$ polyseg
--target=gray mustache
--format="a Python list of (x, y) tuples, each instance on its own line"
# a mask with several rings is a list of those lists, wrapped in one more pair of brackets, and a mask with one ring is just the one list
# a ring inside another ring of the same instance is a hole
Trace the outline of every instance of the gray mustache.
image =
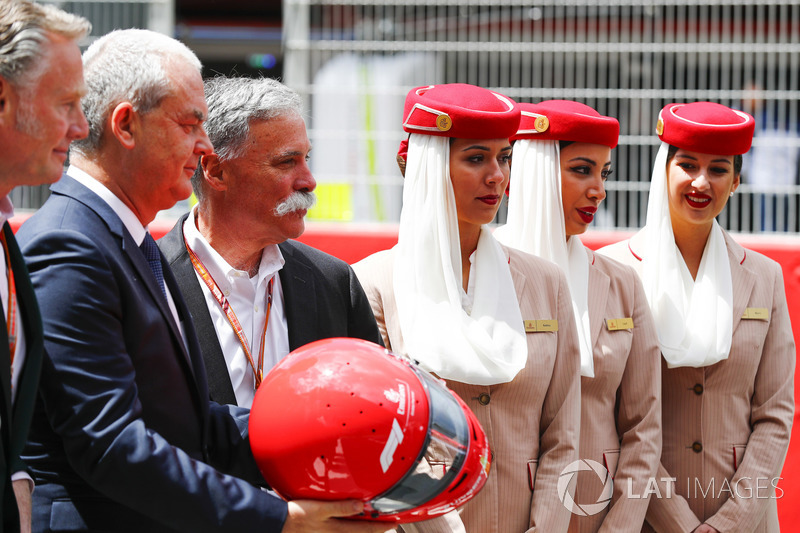
[(296, 211), (303, 210), (307, 210), (313, 207), (316, 202), (316, 195), (312, 192), (300, 191), (296, 191), (275, 207), (274, 212), (275, 216), (283, 216)]

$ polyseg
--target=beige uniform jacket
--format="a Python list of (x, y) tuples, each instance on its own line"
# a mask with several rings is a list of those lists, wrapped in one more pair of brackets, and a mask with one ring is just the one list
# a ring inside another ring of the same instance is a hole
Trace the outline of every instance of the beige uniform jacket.
[[(591, 460), (603, 465), (613, 477), (613, 496), (609, 505), (599, 512), (585, 516), (574, 514), (570, 524), (570, 532), (636, 532), (641, 530), (648, 504), (646, 485), (656, 474), (661, 452), (661, 357), (654, 323), (641, 283), (633, 269), (587, 249), (590, 264), (588, 307), (593, 351), (594, 377), (581, 377), (581, 400), (580, 459)], [(604, 484), (593, 470), (578, 472), (575, 502), (589, 512), (603, 493)]]
[[(743, 248), (725, 233), (733, 285), (733, 335), (731, 352), (727, 359), (706, 367), (667, 368), (662, 358), (662, 392), (663, 446), (659, 478), (675, 478), (674, 483), (659, 483), (660, 498), (652, 495), (646, 521), (655, 531), (686, 532), (705, 522), (722, 532), (775, 532), (779, 530), (775, 487), (787, 452), (794, 410), (793, 384), (796, 354), (780, 265), (765, 256)], [(641, 274), (642, 235), (641, 231), (630, 240), (607, 247), (603, 252), (630, 264)]]
[[(570, 514), (559, 499), (557, 488), (558, 477), (564, 468), (577, 459), (580, 418), (579, 352), (570, 296), (565, 276), (555, 265), (524, 253), (504, 247), (519, 302), (523, 320), (558, 320), (558, 330), (527, 333), (529, 357), (526, 367), (509, 383), (482, 387), (448, 380), (447, 385), (459, 395), (475, 413), (488, 438), (493, 457), (489, 478), (482, 491), (459, 511), (467, 533), (520, 533), (524, 532), (561, 533), (567, 530)], [(369, 299), (387, 348), (405, 354), (393, 290), (393, 250), (388, 250), (371, 256), (353, 266)], [(443, 531), (440, 527), (426, 527), (427, 523), (421, 523), (418, 531)]]

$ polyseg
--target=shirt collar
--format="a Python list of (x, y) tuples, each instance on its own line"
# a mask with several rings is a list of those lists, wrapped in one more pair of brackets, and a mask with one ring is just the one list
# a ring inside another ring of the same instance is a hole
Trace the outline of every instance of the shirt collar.
[[(246, 272), (234, 268), (213, 248), (199, 231), (196, 225), (196, 217), (197, 205), (190, 212), (183, 226), (183, 234), (188, 245), (209, 272), (214, 279), (220, 280), (232, 275), (247, 276)], [(285, 262), (278, 245), (269, 245), (263, 249), (258, 275), (252, 279), (255, 286), (272, 277), (276, 272), (280, 271)]]
[(7, 195), (0, 199), (0, 227), (5, 224), (8, 220), (14, 216), (14, 208), (9, 196)]
[(119, 217), (137, 245), (141, 245), (144, 239), (147, 230), (141, 223), (139, 219), (127, 205), (106, 187), (95, 178), (74, 165), (70, 165), (67, 171), (68, 175), (92, 191), (111, 207), (114, 212)]

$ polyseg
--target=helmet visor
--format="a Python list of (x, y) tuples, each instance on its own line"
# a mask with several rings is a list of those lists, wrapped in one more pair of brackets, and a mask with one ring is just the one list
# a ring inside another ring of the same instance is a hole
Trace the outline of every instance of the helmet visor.
[(393, 487), (370, 502), (374, 510), (383, 514), (392, 514), (416, 508), (431, 500), (448, 488), (459, 474), (467, 456), (469, 445), (469, 427), (462, 408), (449, 390), (437, 380), (425, 372), (412, 367), (422, 383), (428, 395), (430, 416), (429, 429), (425, 444), (413, 468)]

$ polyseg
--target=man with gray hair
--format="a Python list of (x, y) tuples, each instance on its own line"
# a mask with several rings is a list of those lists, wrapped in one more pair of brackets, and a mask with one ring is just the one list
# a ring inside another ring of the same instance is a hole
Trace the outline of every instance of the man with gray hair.
[(333, 519), (362, 511), (361, 502), (286, 502), (254, 485), (263, 482), (250, 450), (247, 429), (249, 410), (209, 402), (204, 367), (191, 317), (169, 268), (146, 228), (158, 212), (191, 194), (190, 180), (200, 157), (213, 152), (203, 125), (207, 111), (198, 58), (175, 39), (146, 30), (121, 30), (95, 41), (83, 55), (87, 92), (84, 108), (92, 132), (77, 144), (66, 176), (52, 187), (50, 199), (21, 227), (18, 236), (42, 309), (45, 352), (39, 397), (25, 454), (38, 486), (34, 494), (33, 531), (173, 532), (371, 532), (386, 529), (374, 524)]
[(87, 135), (87, 124), (80, 107), (80, 99), (85, 91), (78, 41), (87, 35), (91, 27), (88, 21), (51, 6), (44, 6), (25, 0), (0, 0), (0, 217), (2, 253), (4, 260), (0, 260), (0, 292), (5, 336), (0, 341), (0, 531), (30, 531), (31, 495), (33, 484), (20, 458), (26, 439), (36, 397), (42, 357), (42, 329), (38, 306), (24, 263), (8, 221), (14, 212), (9, 193), (18, 185), (39, 185), (54, 182), (60, 178), (70, 142)]
[(198, 203), (159, 243), (175, 275), (195, 321), (208, 374), (211, 397), (217, 402), (249, 407), (263, 375), (292, 350), (316, 340), (334, 337), (355, 337), (382, 343), (369, 303), (352, 269), (345, 262), (293, 240), (303, 234), (305, 212), (314, 205), (316, 183), (308, 167), (309, 145), (299, 95), (276, 80), (218, 77), (204, 83), (209, 112), (206, 127), (215, 151), (203, 156), (192, 181)]

